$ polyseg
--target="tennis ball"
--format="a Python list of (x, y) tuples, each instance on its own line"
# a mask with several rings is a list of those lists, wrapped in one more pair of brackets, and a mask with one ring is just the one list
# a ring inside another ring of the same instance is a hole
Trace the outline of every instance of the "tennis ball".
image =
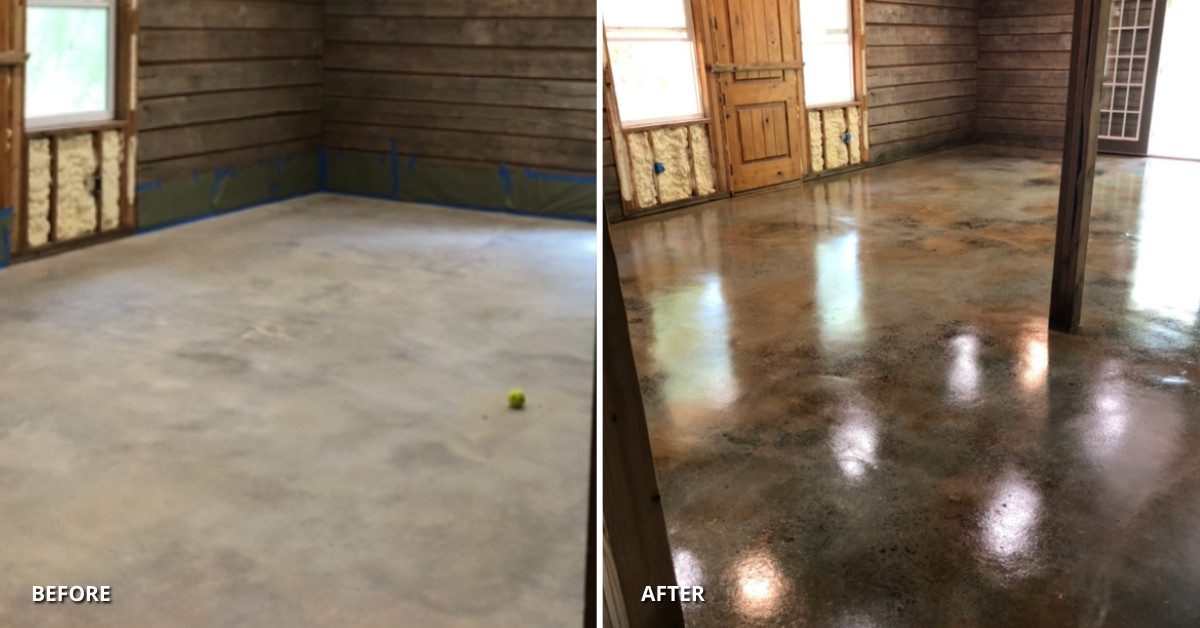
[(525, 406), (526, 398), (525, 393), (520, 389), (513, 388), (508, 395), (508, 403), (510, 408), (515, 409), (521, 409)]

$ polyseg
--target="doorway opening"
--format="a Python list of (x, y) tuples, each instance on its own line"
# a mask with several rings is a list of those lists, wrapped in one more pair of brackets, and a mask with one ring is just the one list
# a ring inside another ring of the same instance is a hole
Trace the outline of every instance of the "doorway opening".
[(1200, 130), (1191, 115), (1193, 105), (1200, 96), (1200, 89), (1194, 79), (1194, 63), (1200, 56), (1200, 40), (1194, 36), (1194, 27), (1200, 26), (1200, 3), (1175, 0), (1167, 0), (1165, 8), (1166, 16), (1158, 76), (1158, 87), (1155, 96), (1155, 110), (1151, 125), (1149, 152), (1151, 156), (1200, 160)]

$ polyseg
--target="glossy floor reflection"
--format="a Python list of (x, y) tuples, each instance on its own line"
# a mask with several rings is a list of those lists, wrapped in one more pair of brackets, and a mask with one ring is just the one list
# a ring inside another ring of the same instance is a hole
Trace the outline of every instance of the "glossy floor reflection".
[(1045, 331), (1059, 178), (1055, 153), (971, 146), (785, 190), (747, 196), (617, 225), (613, 231), (680, 584), (703, 584), (709, 603), (684, 607), (690, 626), (826, 625), (1191, 626), (1200, 624), (1200, 280), (1200, 214), (1189, 189), (1200, 177), (1200, 163), (1112, 158), (1100, 159), (1082, 334), (1072, 338)]

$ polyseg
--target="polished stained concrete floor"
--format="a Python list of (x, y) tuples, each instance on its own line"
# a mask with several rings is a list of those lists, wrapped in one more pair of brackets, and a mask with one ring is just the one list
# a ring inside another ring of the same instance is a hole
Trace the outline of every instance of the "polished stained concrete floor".
[[(315, 196), (15, 266), (0, 275), (0, 626), (379, 626), (569, 626), (582, 618), (593, 380), (595, 236), (591, 225), (326, 196)], [(39, 584), (112, 585), (113, 601), (108, 607), (34, 606), (29, 587)], [(507, 391), (523, 385), (530, 403), (523, 413), (506, 410)]]
[(683, 584), (705, 585), (707, 604), (684, 605), (690, 626), (1200, 626), (1200, 390), (1200, 212), (1194, 196), (1200, 163), (1102, 158), (1092, 229), (1082, 333), (1075, 338), (1046, 332), (1058, 181), (1055, 153), (969, 146), (789, 189), (746, 196), (617, 225), (614, 234), (677, 573)]

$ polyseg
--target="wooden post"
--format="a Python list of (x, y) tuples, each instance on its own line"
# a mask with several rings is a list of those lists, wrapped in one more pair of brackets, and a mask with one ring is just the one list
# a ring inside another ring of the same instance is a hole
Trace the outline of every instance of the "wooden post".
[(677, 585), (652, 457), (643, 403), (630, 338), (628, 324), (607, 222), (603, 222), (604, 384), (603, 497), (606, 625), (622, 628), (680, 628), (684, 625), (680, 602), (640, 602), (645, 586)]
[(590, 460), (587, 545), (585, 550), (586, 554), (586, 568), (584, 592), (585, 603), (584, 608), (583, 628), (596, 628), (596, 528), (597, 519), (596, 500), (596, 439), (597, 435), (596, 424), (597, 396), (593, 396), (593, 420), (592, 443)]
[(117, 119), (125, 121), (122, 142), (124, 149), (124, 159), (120, 165), (119, 220), (119, 230), (134, 230), (137, 226), (137, 208), (135, 195), (138, 135), (139, 131), (139, 117), (137, 91), (138, 43), (140, 36), (140, 2), (133, 0), (122, 0), (118, 5), (117, 90), (115, 101)]
[(1060, 195), (1050, 310), (1050, 329), (1072, 334), (1079, 329), (1099, 126), (1099, 97), (1101, 90), (1112, 0), (1075, 0), (1075, 9)]
[(18, 52), (12, 49), (11, 16), (12, 8), (9, 0), (0, 0), (0, 16), (3, 20), (0, 30), (0, 210), (15, 206), (13, 190), (16, 183), (13, 173), (13, 167), (10, 163), (10, 154), (14, 152), (13, 143), (16, 139), (15, 134), (10, 139), (12, 114), (11, 107), (12, 96), (10, 91), (12, 68), (20, 60)]

